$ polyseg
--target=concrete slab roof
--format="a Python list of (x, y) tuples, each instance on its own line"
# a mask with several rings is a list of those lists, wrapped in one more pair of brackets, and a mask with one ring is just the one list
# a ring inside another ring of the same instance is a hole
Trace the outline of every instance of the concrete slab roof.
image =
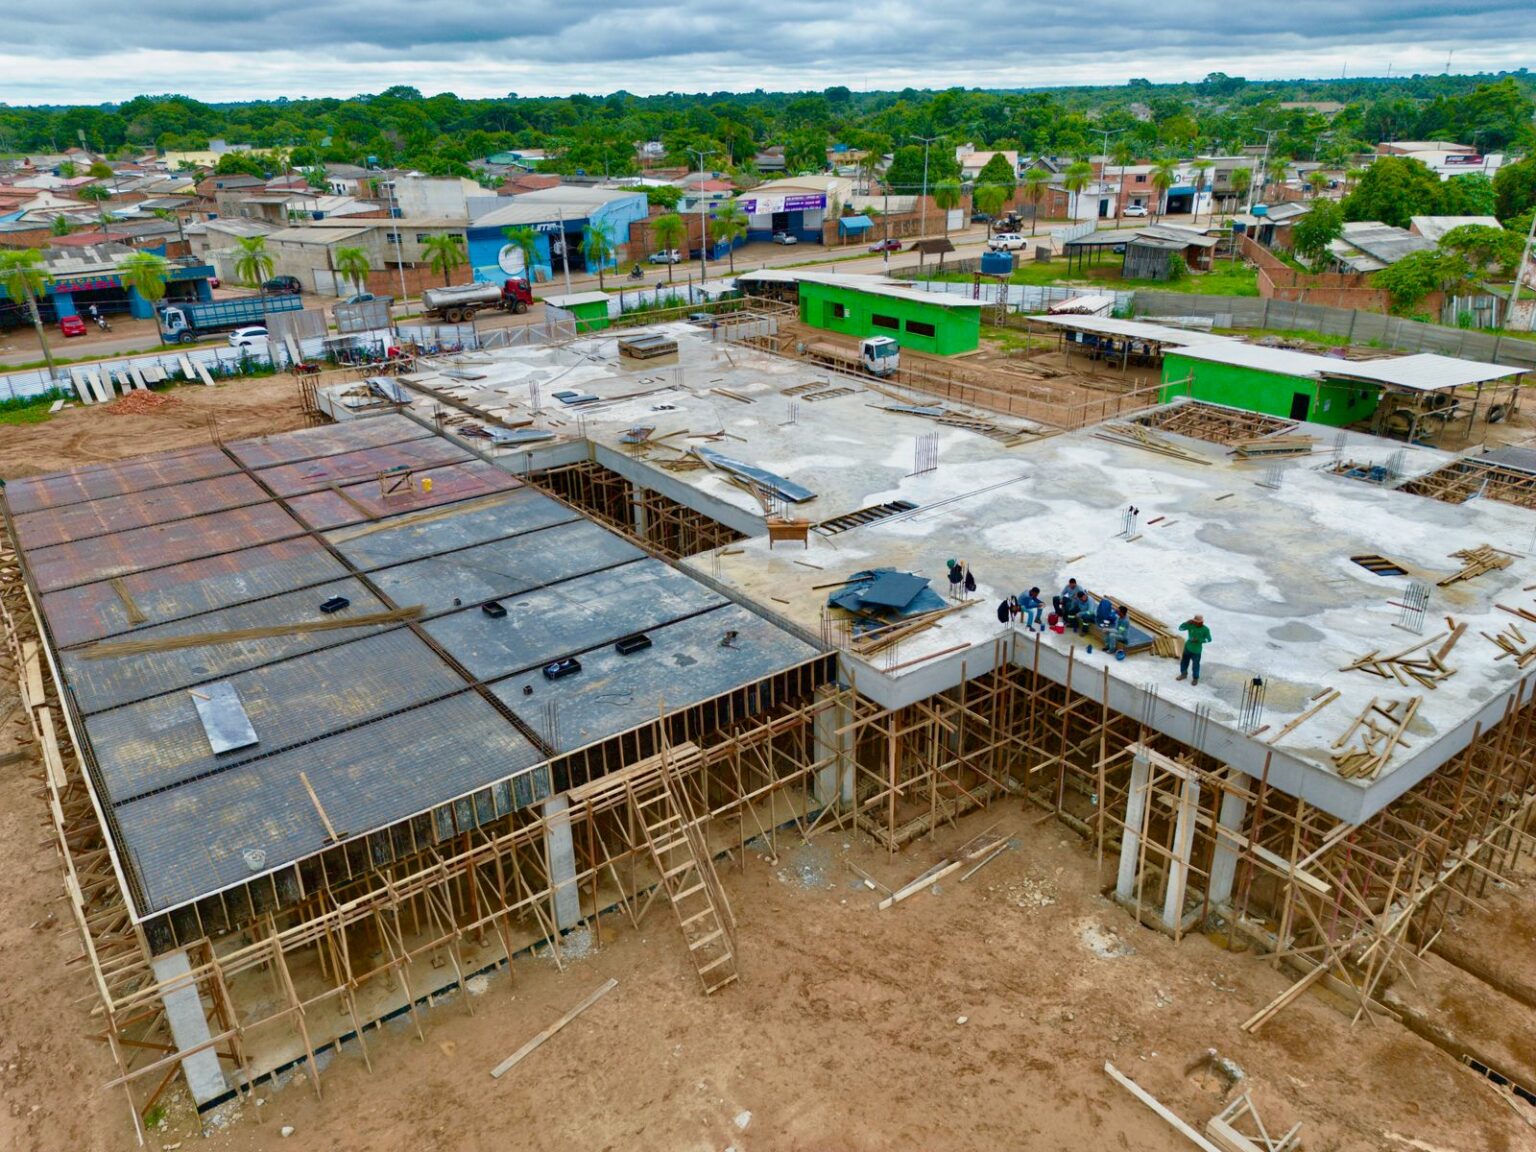
[[(809, 636), (822, 633), (828, 584), (871, 567), (914, 572), (945, 592), (945, 559), (966, 559), (978, 584), (974, 606), (901, 643), (889, 669), (851, 656), (860, 691), (888, 707), (915, 702), (1010, 659), (1095, 697), (1107, 689), (1115, 709), (1156, 714), (1156, 726), (1257, 778), (1268, 768), (1270, 784), (1346, 819), (1361, 819), (1385, 805), (1465, 746), (1475, 724), (1492, 722), (1522, 675), (1477, 636), (1506, 622), (1495, 602), (1516, 603), (1536, 580), (1536, 560), (1518, 555), (1510, 568), (1439, 588), (1436, 582), (1459, 569), (1456, 550), (1526, 540), (1536, 531), (1536, 513), (1488, 500), (1456, 506), (1336, 475), (1322, 454), (1285, 461), (1278, 489), (1258, 485), (1274, 462), (1244, 464), (1220, 445), (1171, 437), (1191, 459), (1157, 454), (1089, 428), (1007, 446), (980, 428), (936, 423), (933, 411), (1017, 429), (1015, 422), (872, 381), (717, 342), (709, 331), (685, 323), (653, 326), (679, 343), (677, 361), (663, 366), (620, 358), (615, 333), (596, 334), (565, 345), (499, 350), (471, 357), (476, 380), (417, 376), (415, 386), (445, 391), (460, 403), (555, 431), (550, 445), (503, 452), (503, 465), (516, 471), (587, 459), (748, 534), (750, 538), (687, 562), (725, 592)], [(1329, 746), (1372, 698), (1411, 695), (1364, 672), (1339, 671), (1364, 653), (1406, 648), (1416, 637), (1399, 629), (1399, 602), (1414, 580), (1435, 587), (1424, 640), (1447, 613), (1469, 627), (1449, 661), (1459, 672), (1425, 696), (1408, 741), (1374, 781), (1343, 780), (1333, 769)], [(1147, 653), (1114, 663), (1070, 636), (1028, 637), (996, 621), (997, 600), (1037, 585), (1049, 595), (1069, 578), (1173, 626), (1199, 610), (1215, 634), (1200, 687), (1173, 681), (1174, 666)], [(673, 467), (700, 443), (800, 484), (815, 494), (794, 513), (817, 524), (900, 500), (915, 505), (844, 531), (810, 531), (808, 549), (771, 547), (757, 499), (707, 467)], [(1299, 426), (1355, 463), (1395, 465), (1406, 475), (1425, 474), (1455, 459), (1448, 454), (1330, 428)], [(1265, 734), (1252, 737), (1238, 728), (1243, 688), (1254, 675), (1266, 681)], [(1269, 745), (1268, 740), (1331, 685), (1342, 695), (1326, 712)], [(575, 417), (546, 400), (553, 379), (595, 398)], [(915, 440), (937, 433), (939, 467), (914, 475)], [(1383, 578), (1352, 560), (1367, 553), (1389, 558), (1407, 573)], [(1270, 350), (1216, 339), (1190, 352), (1233, 347), (1267, 355)], [(1129, 541), (1121, 530), (1129, 506), (1139, 508), (1139, 529)], [(654, 430), (649, 448), (625, 440), (640, 425)], [(1306, 356), (1301, 368), (1340, 367), (1347, 362)], [(437, 402), (425, 393), (412, 402), (428, 415)], [(531, 385), (546, 398), (534, 412)]]
[[(23, 558), (50, 626), (49, 656), (79, 709), (76, 737), (99, 768), (93, 779), (137, 918), (144, 919), (292, 864), (329, 846), (328, 830), (298, 775), (301, 769), (344, 842), (475, 794), (474, 812), (502, 814), (549, 794), (551, 758), (814, 659), (815, 647), (506, 473), (404, 416), (391, 415), (11, 482), (4, 494)], [(256, 742), (224, 752), (211, 747), (194, 692), (226, 683), (255, 731)], [(449, 498), (429, 507), (415, 497), (379, 504), (377, 472), (391, 461), (421, 468)], [(545, 680), (540, 666), (573, 655), (593, 669), (556, 682)], [(611, 645), (642, 628), (654, 635), (653, 647), (619, 657)], [(420, 625), (363, 618), (399, 606), (420, 606)], [(505, 606), (503, 617), (481, 610), (492, 597)], [(131, 595), (142, 619), (129, 619), (123, 597)], [(333, 612), (319, 606), (335, 596), (346, 602)], [(528, 712), (525, 726), (508, 719), (514, 709)]]

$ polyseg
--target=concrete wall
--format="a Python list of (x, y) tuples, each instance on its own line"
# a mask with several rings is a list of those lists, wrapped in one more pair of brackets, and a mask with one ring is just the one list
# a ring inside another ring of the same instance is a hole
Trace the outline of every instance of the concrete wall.
[[(980, 309), (971, 307), (951, 307), (872, 294), (841, 286), (804, 282), (799, 285), (800, 319), (808, 325), (861, 338), (882, 335), (894, 338), (903, 347), (925, 352), (949, 355), (976, 350), (979, 345)], [(931, 325), (935, 334), (929, 336), (911, 330), (911, 324)], [(877, 317), (894, 322), (894, 326), (876, 323)], [(844, 315), (835, 314), (840, 307)]]
[[(1162, 402), (1167, 402), (1182, 396), (1288, 419), (1297, 418), (1330, 426), (1344, 426), (1370, 417), (1377, 407), (1378, 391), (1372, 388), (1362, 388), (1199, 360), (1168, 351), (1164, 357)], [(1306, 412), (1292, 411), (1297, 394), (1306, 395)]]

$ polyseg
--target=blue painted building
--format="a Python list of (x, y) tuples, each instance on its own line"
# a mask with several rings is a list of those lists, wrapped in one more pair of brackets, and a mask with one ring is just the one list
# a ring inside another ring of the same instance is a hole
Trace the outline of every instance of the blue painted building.
[[(136, 318), (151, 318), (155, 307), (131, 287), (125, 286), (116, 265), (130, 251), (115, 244), (108, 250), (95, 246), (74, 249), (52, 248), (45, 252), (43, 268), (51, 278), (46, 294), (39, 300), (39, 314), (46, 323), (60, 318), (87, 313), (92, 305), (106, 315), (128, 314)], [(165, 299), (169, 301), (210, 301), (213, 297), (209, 278), (215, 275), (214, 267), (197, 260), (170, 260)], [(4, 324), (26, 317), (19, 316), (18, 302), (12, 302), (0, 284), (0, 310), (8, 313)]]
[(630, 227), (648, 217), (649, 205), (644, 193), (565, 185), (516, 195), (506, 204), (473, 221), (466, 229), (469, 259), (476, 281), (499, 282), (510, 276), (524, 276), (524, 258), (520, 249), (507, 241), (506, 229), (528, 227), (538, 234), (539, 245), (533, 268), (535, 281), (547, 281), (564, 270), (566, 260), (572, 272), (591, 272), (581, 250), (582, 237), (589, 224), (605, 230), (612, 251), (605, 268), (613, 269), (629, 260)]

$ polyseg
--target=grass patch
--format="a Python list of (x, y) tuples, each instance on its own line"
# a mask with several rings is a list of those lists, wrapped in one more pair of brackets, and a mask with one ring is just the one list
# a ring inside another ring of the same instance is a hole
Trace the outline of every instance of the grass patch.
[(46, 422), (51, 416), (49, 409), (55, 401), (73, 399), (72, 394), (62, 389), (52, 388), (38, 395), (0, 400), (0, 425), (26, 425)]
[[(1042, 286), (1073, 286), (1114, 291), (1167, 291), (1197, 295), (1258, 296), (1256, 269), (1245, 264), (1219, 261), (1210, 272), (1193, 272), (1179, 281), (1165, 281), (1121, 278), (1119, 260), (1070, 272), (1065, 259), (1054, 259), (1046, 262), (1029, 261), (1017, 264), (1010, 280), (1011, 284)], [(926, 278), (950, 282), (971, 283), (972, 275), (947, 271)]]

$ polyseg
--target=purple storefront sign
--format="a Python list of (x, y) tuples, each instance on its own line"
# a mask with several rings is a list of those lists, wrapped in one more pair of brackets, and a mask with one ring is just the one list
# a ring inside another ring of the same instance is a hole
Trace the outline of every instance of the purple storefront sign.
[(796, 195), (743, 198), (738, 202), (743, 212), (748, 215), (758, 215), (781, 212), (807, 211), (825, 209), (827, 205), (827, 198), (825, 194), (796, 194)]

